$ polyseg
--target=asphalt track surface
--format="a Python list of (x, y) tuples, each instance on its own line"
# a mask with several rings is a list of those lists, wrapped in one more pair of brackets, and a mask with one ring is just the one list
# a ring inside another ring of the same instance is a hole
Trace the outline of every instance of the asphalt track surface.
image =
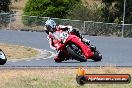
[[(90, 40), (91, 40), (91, 44), (95, 45), (100, 52), (102, 53), (103, 57), (102, 61), (100, 62), (94, 62), (90, 60), (89, 60), (86, 62), (79, 62), (75, 60), (71, 60), (65, 61), (61, 63), (58, 63), (54, 62), (53, 57), (49, 58), (33, 58), (33, 59), (29, 61), (23, 60), (15, 62), (9, 61), (4, 65), (2, 66), (7, 67), (5, 66), (14, 67), (24, 67), (28, 66), (33, 67), (70, 67), (87, 66), (132, 66), (132, 40), (131, 38), (127, 38), (111, 37), (104, 37), (90, 36), (86, 36), (84, 37)], [(47, 36), (45, 33), (41, 32), (31, 32), (13, 31), (1, 30), (0, 33), (0, 43), (5, 43), (10, 44), (21, 45), (28, 46), (41, 49), (48, 50), (54, 52), (54, 51), (50, 49), (46, 36)]]

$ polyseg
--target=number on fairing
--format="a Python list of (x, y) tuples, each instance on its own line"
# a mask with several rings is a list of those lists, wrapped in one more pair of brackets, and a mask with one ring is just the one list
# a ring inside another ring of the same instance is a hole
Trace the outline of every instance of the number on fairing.
[(63, 39), (67, 39), (67, 38), (69, 34), (65, 32), (64, 32), (60, 34), (60, 37)]

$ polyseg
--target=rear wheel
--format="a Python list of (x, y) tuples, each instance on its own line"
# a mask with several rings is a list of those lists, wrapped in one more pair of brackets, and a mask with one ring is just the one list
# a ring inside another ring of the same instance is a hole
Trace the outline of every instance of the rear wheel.
[(102, 60), (102, 56), (98, 50), (95, 50), (94, 53), (94, 57), (93, 55), (92, 60), (97, 61), (95, 62), (100, 61)]
[(78, 61), (82, 62), (86, 62), (87, 60), (84, 55), (82, 51), (78, 46), (74, 44), (69, 44), (71, 45), (67, 45), (67, 50), (70, 56), (71, 56)]

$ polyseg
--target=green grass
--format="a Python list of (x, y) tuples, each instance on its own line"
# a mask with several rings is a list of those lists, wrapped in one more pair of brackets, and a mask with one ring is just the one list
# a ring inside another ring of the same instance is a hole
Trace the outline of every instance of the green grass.
[[(15, 69), (10, 70), (6, 69), (1, 69), (0, 72), (1, 75), (0, 80), (0, 84), (1, 82), (0, 88), (132, 88), (132, 83), (128, 84), (86, 84), (83, 86), (81, 86), (77, 84), (75, 79), (76, 75), (76, 69), (19, 69), (15, 70)], [(95, 71), (95, 72), (100, 73), (100, 69), (102, 74), (107, 72), (109, 68), (103, 68), (99, 69), (93, 68), (88, 68), (89, 71), (87, 72), (91, 72), (91, 73)], [(111, 74), (114, 71), (116, 71), (116, 73), (121, 72), (122, 72), (121, 70), (127, 71), (124, 73), (130, 73), (131, 75), (132, 69), (132, 68), (126, 69), (128, 68), (121, 68), (115, 69), (115, 67), (113, 71), (113, 69), (111, 69)]]
[(114, 88), (112, 87), (117, 88), (131, 88), (132, 84), (132, 83), (128, 84), (86, 84), (83, 86), (78, 85), (75, 80), (75, 77), (69, 77), (71, 78), (67, 77), (66, 78), (64, 77), (60, 78), (62, 79), (50, 80), (46, 80), (40, 77), (23, 77), (21, 78), (19, 77), (15, 79), (12, 79), (12, 81), (9, 81), (5, 82), (5, 86), (1, 86), (1, 88)]

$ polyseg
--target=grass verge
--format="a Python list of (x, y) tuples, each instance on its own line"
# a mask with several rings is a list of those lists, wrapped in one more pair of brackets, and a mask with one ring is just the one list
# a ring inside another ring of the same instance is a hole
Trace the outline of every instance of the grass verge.
[[(1, 69), (0, 72), (0, 84), (1, 82), (0, 88), (130, 88), (132, 87), (132, 83), (128, 84), (87, 84), (83, 86), (78, 85), (76, 82), (75, 78), (77, 70), (78, 69), (42, 69), (44, 68), (38, 69), (30, 69), (24, 68), (26, 69)], [(111, 74), (128, 74), (132, 75), (132, 68), (125, 68), (107, 67), (99, 67), (95, 68), (93, 67), (89, 67), (91, 68), (87, 68), (87, 73), (94, 73), (98, 74), (98, 73), (102, 74), (106, 73)]]
[(14, 45), (0, 44), (0, 49), (2, 49), (6, 55), (7, 59), (18, 59), (27, 58), (30, 59), (28, 58), (34, 57), (40, 54), (38, 51), (32, 48), (22, 46)]

